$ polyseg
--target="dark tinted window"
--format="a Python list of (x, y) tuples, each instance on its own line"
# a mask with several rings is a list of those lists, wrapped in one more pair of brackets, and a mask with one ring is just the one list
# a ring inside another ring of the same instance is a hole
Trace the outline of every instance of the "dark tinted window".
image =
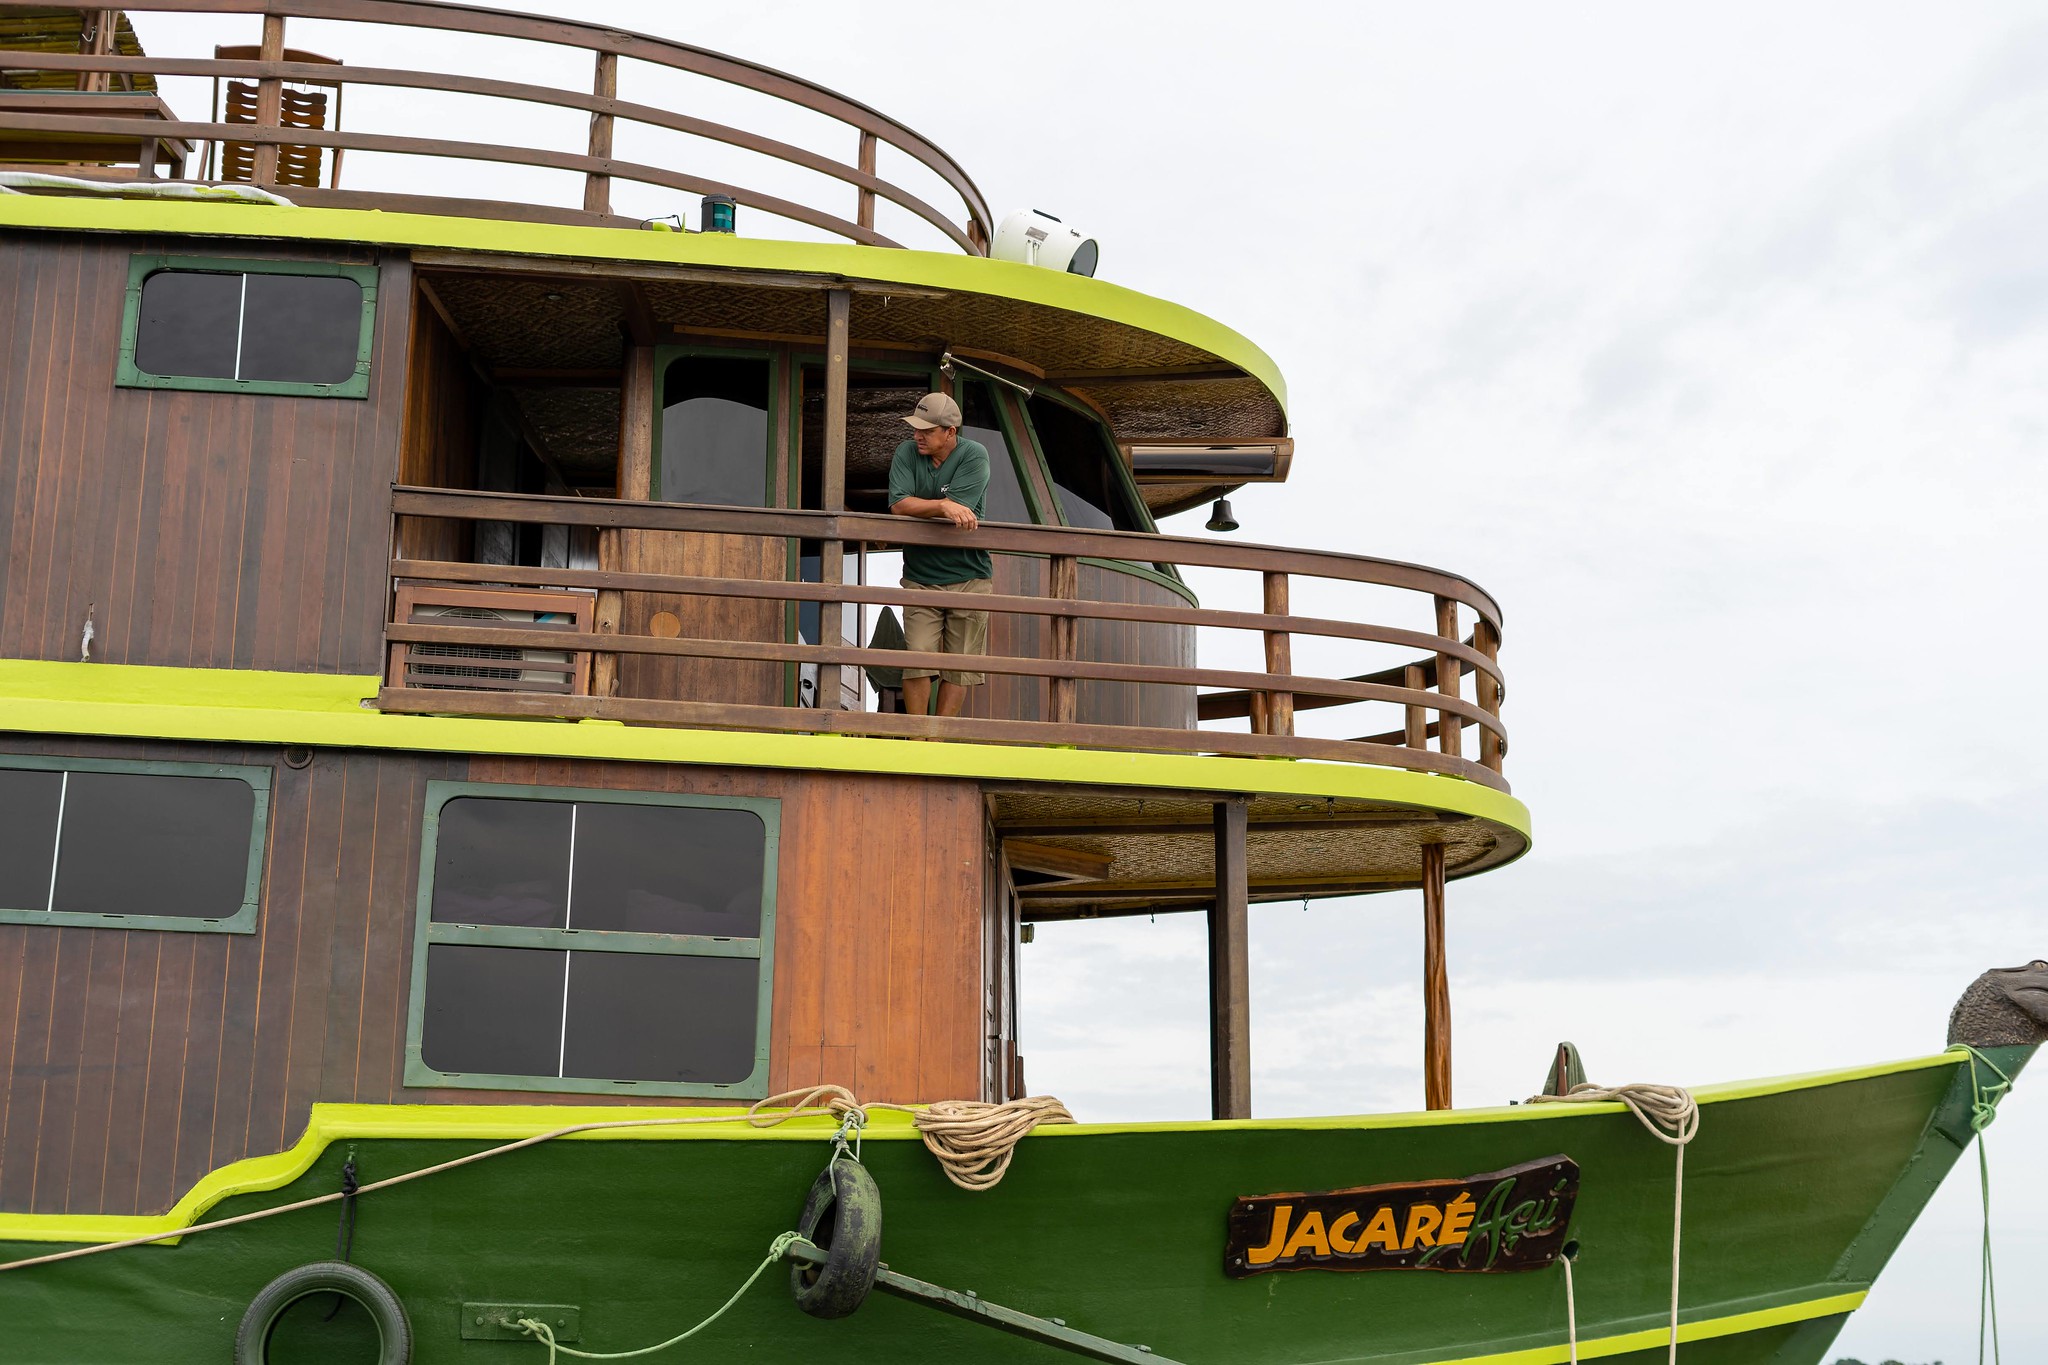
[(432, 943), (428, 950), (422, 1042), (422, 1058), (436, 1070), (504, 1075), (559, 1075), (565, 952)]
[(1015, 463), (1002, 429), (995, 404), (986, 384), (973, 383), (962, 386), (962, 436), (981, 442), (988, 450), (990, 458), (990, 480), (985, 499), (983, 520), (999, 522), (1030, 523), (1032, 519), (1020, 485)]
[(576, 929), (754, 938), (760, 933), (765, 829), (759, 817), (748, 811), (645, 805), (578, 805), (573, 924)]
[(661, 439), (657, 477), (658, 496), (666, 501), (742, 506), (766, 506), (769, 483), (768, 419), (771, 367), (767, 359), (685, 356), (670, 363), (664, 376)]
[(347, 276), (214, 272), (168, 269), (150, 274), (143, 284), (136, 322), (134, 364), (142, 373), (161, 376), (340, 385), (355, 375), (364, 319), (362, 287)]
[(49, 904), (56, 847), (57, 824), (63, 773), (0, 768), (0, 908), (44, 910)]
[(240, 379), (336, 384), (344, 382), (355, 372), (362, 322), (362, 290), (353, 279), (335, 276), (301, 276), (263, 273), (247, 275)]
[(75, 771), (64, 775), (57, 875), (51, 910), (87, 914), (140, 914), (189, 918), (226, 918), (240, 909), (245, 897), (255, 797), (248, 783), (229, 778)]
[(1052, 399), (1035, 396), (1027, 401), (1027, 408), (1067, 523), (1076, 527), (1127, 530), (1148, 530), (1132, 505), (1118, 470), (1110, 463), (1119, 457), (1100, 426), (1092, 419)]
[(562, 928), (567, 922), (573, 807), (570, 803), (459, 798), (441, 806), (432, 897), (432, 919), (450, 923)]
[(570, 954), (567, 1026), (561, 1075), (584, 1078), (718, 1084), (742, 1081), (754, 1070), (759, 963), (753, 959), (580, 952)]
[[(727, 956), (695, 935), (754, 945), (763, 937), (769, 822), (753, 809), (635, 802), (460, 795), (440, 805), (432, 874), (421, 1059), (436, 1072), (582, 1080), (731, 1085), (755, 1073), (763, 956)], [(648, 935), (623, 951), (589, 946), (600, 932)]]
[(229, 379), (236, 377), (244, 276), (237, 274), (217, 274), (182, 271), (161, 271), (149, 276), (143, 284), (137, 323), (135, 361), (137, 368), (150, 374)]

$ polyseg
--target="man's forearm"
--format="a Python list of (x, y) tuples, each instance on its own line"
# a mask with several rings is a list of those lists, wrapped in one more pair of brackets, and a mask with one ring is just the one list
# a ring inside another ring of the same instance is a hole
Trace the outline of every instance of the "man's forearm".
[(945, 509), (951, 499), (925, 499), (912, 496), (904, 498), (893, 504), (890, 509), (894, 514), (931, 519), (947, 519), (948, 515)]

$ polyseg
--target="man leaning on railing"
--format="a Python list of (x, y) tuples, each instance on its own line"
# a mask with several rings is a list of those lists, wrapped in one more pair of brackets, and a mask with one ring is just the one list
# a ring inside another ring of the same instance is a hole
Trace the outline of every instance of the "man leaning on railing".
[[(990, 468), (987, 447), (959, 434), (963, 419), (958, 404), (946, 394), (929, 393), (904, 420), (914, 435), (895, 450), (889, 478), (890, 509), (895, 514), (945, 522), (962, 531), (976, 530), (983, 509)], [(992, 564), (988, 552), (963, 546), (910, 546), (905, 546), (903, 587), (973, 595), (992, 593)], [(956, 607), (907, 606), (904, 623), (907, 650), (976, 656), (986, 653), (988, 613), (964, 606)], [(985, 682), (982, 672), (906, 667), (903, 679), (903, 701), (909, 714), (960, 715), (968, 688)], [(940, 678), (935, 705), (931, 705), (930, 690), (934, 673)]]

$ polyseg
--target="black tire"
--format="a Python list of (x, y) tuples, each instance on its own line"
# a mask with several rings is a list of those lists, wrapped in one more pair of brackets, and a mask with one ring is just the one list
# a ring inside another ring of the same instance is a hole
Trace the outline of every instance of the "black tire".
[(798, 1262), (792, 1268), (792, 1290), (799, 1308), (813, 1316), (830, 1320), (852, 1315), (872, 1290), (878, 1268), (882, 1223), (879, 1191), (866, 1168), (848, 1156), (832, 1160), (813, 1184), (797, 1226), (798, 1233), (827, 1253), (827, 1262), (819, 1267)]
[(381, 1345), (378, 1365), (408, 1365), (412, 1351), (412, 1330), (402, 1302), (383, 1280), (359, 1266), (339, 1261), (324, 1261), (299, 1266), (277, 1277), (256, 1295), (243, 1316), (235, 1337), (234, 1365), (266, 1365), (270, 1331), (290, 1305), (310, 1295), (336, 1293), (353, 1300), (367, 1309), (377, 1327)]

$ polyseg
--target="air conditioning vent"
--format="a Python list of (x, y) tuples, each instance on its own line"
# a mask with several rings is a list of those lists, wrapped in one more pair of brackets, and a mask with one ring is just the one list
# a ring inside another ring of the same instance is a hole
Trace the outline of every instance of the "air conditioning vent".
[[(422, 643), (411, 645), (407, 662), (409, 687), (471, 690), (481, 685), (512, 690), (563, 692), (571, 691), (572, 657), (569, 651), (518, 649), (485, 645)], [(544, 628), (556, 626), (572, 630), (574, 618), (564, 613), (454, 605), (418, 604), (411, 614), (413, 623), (471, 621)]]

